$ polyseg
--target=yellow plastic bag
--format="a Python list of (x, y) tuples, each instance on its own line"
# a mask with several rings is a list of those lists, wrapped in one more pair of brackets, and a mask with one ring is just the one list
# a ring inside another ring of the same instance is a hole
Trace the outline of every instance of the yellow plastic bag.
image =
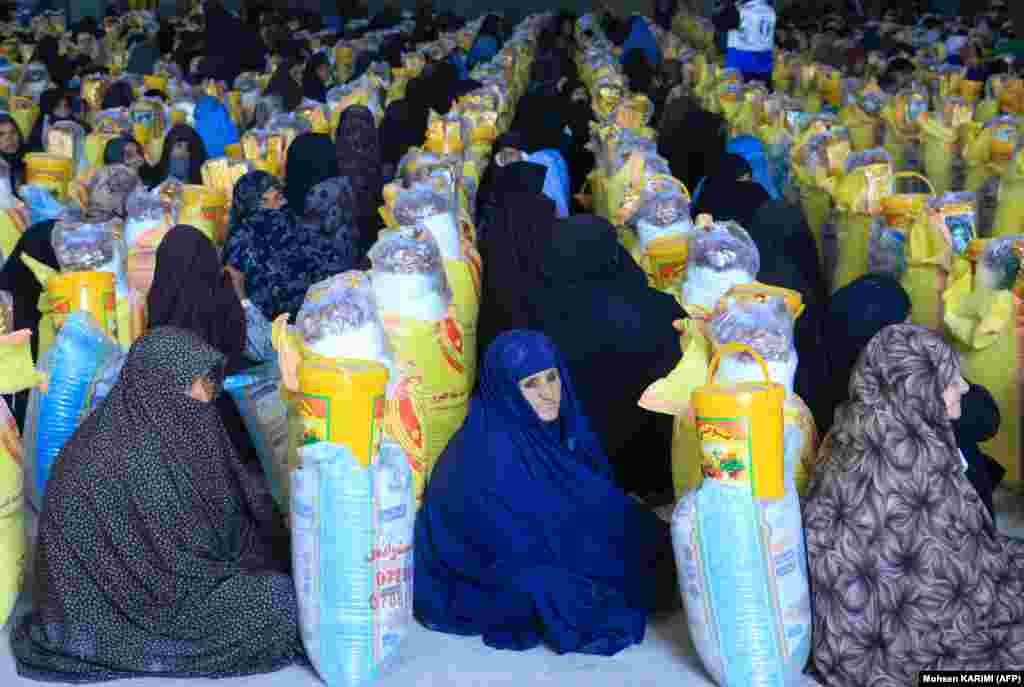
[(462, 240), (463, 260), (445, 260), (445, 271), (453, 296), (453, 302), (457, 319), (462, 329), (465, 365), (471, 386), (475, 384), (477, 371), (477, 331), (481, 294), (482, 265), (479, 253), (466, 239)]
[(26, 183), (40, 186), (52, 192), (58, 201), (67, 199), (69, 187), (74, 175), (74, 160), (45, 153), (29, 153), (25, 155), (26, 175)]
[(11, 255), (18, 241), (29, 225), (30, 219), (29, 211), (24, 205), (19, 203), (18, 207), (0, 211), (0, 265), (6, 257)]
[(206, 186), (192, 185), (183, 185), (182, 204), (179, 214), (179, 223), (195, 227), (217, 245), (221, 245), (225, 239), (227, 212), (227, 199), (219, 192)]
[(22, 134), (23, 138), (26, 140), (30, 137), (40, 113), (39, 107), (32, 98), (19, 96), (15, 96), (10, 99), (11, 116), (14, 120)]
[(997, 205), (992, 230), (993, 237), (1015, 235), (1024, 233), (1024, 155), (1018, 152), (1003, 174), (997, 197)]
[(961, 98), (953, 97), (947, 99), (942, 103), (941, 110), (922, 114), (919, 121), (923, 137), (922, 156), (925, 172), (940, 195), (954, 190), (954, 164), (961, 154), (961, 130), (971, 119), (972, 111), (969, 105)]
[(875, 149), (851, 156), (850, 163), (858, 165), (839, 181), (835, 188), (834, 199), (837, 212), (836, 227), (838, 242), (838, 253), (835, 273), (832, 280), (832, 291), (840, 289), (868, 272), (868, 249), (871, 226), (874, 220), (882, 211), (882, 200), (890, 191), (893, 181), (893, 171), (887, 152), (883, 149)]
[(911, 319), (913, 323), (941, 331), (944, 317), (944, 308), (942, 296), (956, 267), (961, 272), (969, 269), (965, 261), (955, 260), (950, 236), (929, 220), (928, 212), (923, 212), (907, 231), (907, 268), (900, 281), (910, 297), (912, 306)]
[(17, 393), (45, 383), (46, 379), (45, 375), (36, 370), (31, 353), (31, 331), (27, 329), (0, 335), (0, 394), (5, 395)]
[(881, 115), (885, 125), (885, 147), (891, 156), (894, 168), (898, 171), (914, 171), (909, 168), (917, 162), (918, 150), (921, 140), (920, 118), (928, 109), (929, 103), (927, 95), (916, 91), (907, 91), (894, 97), (883, 107)]
[[(981, 450), (990, 455), (1007, 470), (1006, 479), (1008, 483), (1019, 483), (1023, 476), (1021, 451), (1024, 446), (1021, 426), (1024, 392), (1021, 386), (1021, 367), (1024, 363), (1024, 306), (1019, 295), (1021, 288), (1019, 266), (1015, 274), (1003, 274), (1000, 279), (991, 279), (986, 268), (980, 265), (972, 281), (970, 277), (955, 281), (944, 295), (945, 307), (945, 321), (963, 361), (964, 376), (972, 382), (984, 386), (993, 396), (1000, 410), (1002, 421), (997, 436), (981, 445)], [(1012, 253), (1015, 261), (1024, 256), (1023, 237), (992, 240), (985, 251), (987, 258), (998, 241), (1000, 250)]]
[(692, 392), (706, 383), (711, 356), (711, 345), (704, 332), (705, 322), (692, 317), (673, 323), (681, 333), (682, 358), (675, 368), (664, 378), (655, 382), (645, 390), (639, 402), (641, 407), (651, 411), (675, 416), (672, 447), (672, 470), (674, 491), (677, 499), (686, 492), (699, 486), (702, 477), (699, 448), (690, 403)]

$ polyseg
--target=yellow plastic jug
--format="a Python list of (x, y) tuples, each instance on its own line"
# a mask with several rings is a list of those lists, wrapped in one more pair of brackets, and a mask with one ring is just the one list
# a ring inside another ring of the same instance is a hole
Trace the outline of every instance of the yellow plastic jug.
[(88, 311), (108, 335), (116, 338), (117, 332), (116, 299), (114, 274), (108, 272), (90, 271), (58, 273), (47, 282), (46, 291), (52, 308), (55, 328), (59, 330), (66, 318), (74, 311)]
[(67, 195), (69, 185), (73, 178), (74, 166), (74, 161), (68, 158), (46, 153), (30, 153), (25, 156), (26, 170), (26, 183), (43, 187), (51, 191), (58, 200), (63, 200)]

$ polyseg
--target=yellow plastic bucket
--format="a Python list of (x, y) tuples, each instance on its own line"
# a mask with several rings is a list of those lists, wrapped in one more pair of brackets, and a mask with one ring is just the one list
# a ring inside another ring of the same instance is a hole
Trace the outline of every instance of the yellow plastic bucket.
[[(364, 466), (369, 466), (379, 449), (384, 424), (385, 396), (389, 375), (388, 369), (378, 362), (349, 359), (329, 359), (305, 349), (298, 371), (299, 392), (294, 402), (294, 416), (296, 447), (324, 441), (347, 446)], [(298, 454), (289, 452), (294, 462)]]
[[(748, 346), (731, 343), (718, 348), (711, 361), (708, 374), (709, 384), (693, 391), (692, 398), (704, 478), (718, 481), (729, 486), (752, 489), (755, 498), (778, 499), (784, 497), (784, 413), (786, 393), (784, 386), (770, 381), (769, 371), (762, 357)], [(752, 355), (761, 367), (765, 377), (765, 382), (748, 382), (735, 385), (716, 385), (713, 381), (721, 356), (730, 352), (744, 352)]]
[(44, 153), (30, 153), (25, 156), (26, 170), (26, 184), (37, 185), (51, 190), (59, 200), (64, 198), (67, 194), (69, 185), (73, 177), (74, 162), (70, 159), (60, 156)]
[(897, 193), (881, 198), (882, 212), (888, 226), (908, 230), (917, 216), (924, 212), (927, 201), (935, 195), (934, 188), (929, 180), (924, 176), (914, 172), (899, 172), (894, 175), (894, 180), (902, 178), (914, 178), (923, 181), (930, 189), (930, 194), (914, 193)]
[(59, 330), (68, 316), (74, 311), (85, 311), (90, 313), (106, 333), (116, 338), (117, 332), (116, 297), (114, 275), (108, 272), (90, 271), (58, 273), (47, 282), (46, 292), (52, 309), (55, 329)]
[(178, 223), (190, 225), (198, 229), (207, 236), (210, 240), (219, 245), (225, 240), (225, 219), (227, 203), (225, 197), (217, 191), (205, 186), (188, 184), (182, 187), (182, 204)]
[(679, 284), (685, 271), (689, 249), (689, 239), (685, 236), (661, 237), (649, 243), (646, 248), (645, 255), (653, 288), (663, 291), (673, 288)]

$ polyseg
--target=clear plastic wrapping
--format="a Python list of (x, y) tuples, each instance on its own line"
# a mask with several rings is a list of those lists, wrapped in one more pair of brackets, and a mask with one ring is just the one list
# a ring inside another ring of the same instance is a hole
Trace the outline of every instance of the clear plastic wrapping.
[(984, 286), (993, 289), (1005, 290), (1013, 287), (1021, 267), (1022, 252), (1021, 247), (1024, 243), (1024, 235), (998, 237), (991, 240), (986, 246), (982, 254), (978, 267), (979, 278)]
[(430, 232), (412, 230), (399, 232), (380, 239), (368, 253), (372, 264), (371, 279), (377, 303), (381, 311), (387, 313), (393, 312), (405, 317), (422, 320), (439, 320), (444, 318), (452, 301), (452, 293), (447, 280), (443, 259), (438, 244)]
[(872, 165), (881, 164), (891, 164), (892, 160), (891, 155), (883, 148), (876, 148), (864, 151), (851, 153), (846, 160), (845, 167), (846, 175), (860, 168)]
[(125, 240), (129, 247), (133, 246), (139, 238), (148, 232), (166, 225), (171, 226), (176, 222), (176, 208), (162, 199), (159, 194), (141, 190), (130, 195), (126, 203)]
[(53, 248), (62, 271), (115, 271), (113, 267), (118, 255), (118, 242), (116, 234), (117, 228), (114, 221), (94, 224), (83, 223), (80, 217), (68, 217), (58, 221), (54, 227), (52, 235)]
[(961, 254), (965, 252), (969, 243), (977, 237), (977, 197), (975, 193), (964, 192), (947, 193), (929, 200), (926, 207), (934, 225), (945, 233), (956, 253)]
[[(710, 322), (709, 335), (718, 347), (732, 342), (747, 345), (769, 362), (788, 362), (796, 356), (794, 333), (794, 319), (782, 296), (770, 296), (762, 300), (738, 300), (727, 297)], [(742, 354), (745, 358), (750, 359), (749, 354)]]
[(760, 259), (757, 247), (745, 229), (736, 222), (715, 222), (708, 230), (699, 231), (691, 238), (688, 260), (688, 268), (701, 268), (721, 272), (737, 270), (756, 277), (760, 267)]
[(901, 230), (887, 225), (883, 216), (874, 220), (870, 233), (868, 251), (868, 272), (874, 274), (886, 274), (898, 279), (903, 275), (907, 267), (907, 243), (906, 234)]
[(44, 134), (45, 152), (74, 160), (77, 165), (84, 159), (84, 149), (86, 133), (83, 127), (76, 122), (68, 121), (60, 121), (52, 124), (46, 123)]
[(364, 272), (345, 272), (311, 286), (296, 319), (296, 325), (306, 345), (319, 355), (332, 358), (349, 358), (378, 361), (392, 367), (393, 358), (379, 314), (372, 287)]
[(142, 186), (142, 182), (137, 172), (128, 166), (121, 164), (111, 164), (100, 168), (89, 182), (87, 189), (89, 202), (89, 208), (91, 212), (119, 215), (123, 214), (128, 196)]
[(0, 290), (0, 336), (4, 336), (13, 332), (14, 322), (14, 308), (12, 294), (6, 291)]
[(685, 196), (678, 192), (665, 191), (667, 192), (645, 193), (638, 208), (628, 222), (635, 228), (640, 242), (644, 246), (657, 239), (688, 234), (693, 231), (693, 223), (690, 217), (690, 205)]
[(461, 236), (450, 198), (425, 185), (419, 185), (402, 191), (394, 203), (394, 217), (401, 227), (418, 227), (429, 231), (437, 242), (444, 260), (462, 260)]

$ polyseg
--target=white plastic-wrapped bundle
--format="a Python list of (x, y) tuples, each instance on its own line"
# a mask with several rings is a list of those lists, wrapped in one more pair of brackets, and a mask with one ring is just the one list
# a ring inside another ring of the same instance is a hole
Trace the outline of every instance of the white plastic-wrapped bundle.
[(404, 190), (395, 201), (394, 214), (399, 224), (404, 227), (412, 227), (419, 226), (430, 232), (437, 242), (443, 259), (457, 261), (464, 259), (461, 242), (461, 234), (452, 207), (450, 199), (426, 185), (419, 185), (413, 188)]
[(311, 286), (296, 318), (296, 325), (305, 345), (316, 354), (329, 358), (369, 360), (379, 362), (392, 369), (394, 359), (378, 311), (372, 287), (364, 273), (351, 271), (334, 276)]
[(291, 475), (292, 556), (303, 641), (309, 659), (323, 680), (333, 687), (364, 685), (372, 681), (393, 662), (412, 624), (413, 586), (413, 542), (414, 508), (411, 476), (403, 454), (384, 443), (374, 461), (366, 467), (344, 446), (323, 442), (303, 447), (299, 452), (301, 464)]
[(52, 234), (52, 244), (61, 270), (65, 272), (88, 271), (108, 272), (114, 275), (117, 294), (120, 298), (127, 295), (128, 290), (125, 266), (126, 250), (123, 239), (118, 236), (121, 229), (119, 220), (113, 220), (91, 223), (85, 217), (69, 212), (55, 224)]
[(688, 201), (681, 193), (669, 191), (645, 195), (637, 212), (628, 221), (635, 229), (641, 247), (646, 249), (649, 244), (658, 240), (689, 235), (694, 231), (694, 225), (690, 218), (690, 207)]
[(281, 509), (288, 509), (285, 487), (289, 479), (288, 428), (287, 405), (281, 396), (281, 373), (276, 363), (267, 363), (227, 377), (224, 383), (224, 388), (235, 402), (255, 448), (275, 500)]
[(436, 321), (447, 317), (452, 297), (445, 275), (443, 261), (437, 242), (430, 232), (408, 233), (397, 234), (383, 238), (374, 245), (369, 254), (372, 264), (371, 281), (378, 308), (381, 313), (393, 313), (403, 318), (427, 321)]
[(97, 374), (112, 356), (120, 352), (117, 344), (105, 333), (88, 313), (77, 311), (70, 315), (60, 330), (53, 345), (45, 354), (37, 367), (49, 377), (46, 392), (35, 388), (31, 393), (24, 435), (28, 498), (37, 509), (41, 507), (46, 483), (53, 465), (65, 443), (78, 427), (88, 402), (89, 391)]
[(697, 230), (690, 242), (686, 274), (681, 288), (683, 302), (688, 308), (695, 306), (708, 313), (712, 311), (721, 297), (733, 286), (755, 281), (760, 267), (760, 259), (757, 247), (746, 231), (738, 223), (730, 222), (716, 223), (706, 230)]
[(757, 499), (749, 482), (730, 482), (707, 475), (699, 488), (685, 494), (673, 512), (672, 533), (680, 584), (692, 641), (705, 668), (720, 687), (781, 687), (798, 684), (809, 655), (812, 624), (806, 554), (799, 502), (793, 477), (803, 441), (796, 427), (785, 430), (785, 493), (782, 499)]

